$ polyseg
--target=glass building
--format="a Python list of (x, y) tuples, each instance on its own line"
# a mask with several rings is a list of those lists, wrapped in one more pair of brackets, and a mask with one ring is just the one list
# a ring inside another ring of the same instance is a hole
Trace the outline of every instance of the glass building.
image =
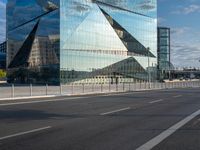
[(171, 56), (170, 49), (170, 28), (164, 27), (158, 27), (158, 70), (160, 78), (169, 78), (167, 74), (169, 74), (169, 72), (172, 68), (173, 70), (173, 64), (172, 66), (171, 61), (170, 54)]
[(76, 83), (116, 83), (125, 82), (146, 81), (150, 75), (152, 81), (156, 79), (157, 57), (157, 1), (155, 0), (73, 0), (8, 0), (7, 9), (7, 42), (8, 50), (7, 61), (8, 77), (11, 82), (19, 82), (24, 83), (28, 82), (37, 83), (51, 83), (55, 84)]

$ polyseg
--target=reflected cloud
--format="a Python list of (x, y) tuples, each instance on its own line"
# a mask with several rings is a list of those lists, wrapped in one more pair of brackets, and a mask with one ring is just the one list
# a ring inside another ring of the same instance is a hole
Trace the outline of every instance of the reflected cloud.
[(156, 8), (154, 4), (153, 5), (152, 1), (148, 0), (143, 0), (145, 1), (142, 1), (139, 5), (140, 8), (144, 10), (150, 10), (151, 11), (155, 9)]
[(44, 0), (36, 0), (37, 4), (42, 7), (44, 11), (49, 12), (47, 11), (52, 11), (59, 8), (56, 4), (50, 1)]

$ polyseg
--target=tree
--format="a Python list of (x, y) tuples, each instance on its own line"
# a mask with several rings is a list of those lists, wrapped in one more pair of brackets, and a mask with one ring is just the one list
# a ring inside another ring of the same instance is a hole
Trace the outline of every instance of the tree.
[(0, 78), (5, 78), (6, 76), (6, 72), (2, 70), (0, 70)]

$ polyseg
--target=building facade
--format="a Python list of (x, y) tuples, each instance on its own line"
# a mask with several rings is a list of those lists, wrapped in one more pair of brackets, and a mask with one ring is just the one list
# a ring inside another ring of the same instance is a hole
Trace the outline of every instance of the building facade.
[(158, 71), (160, 78), (169, 78), (165, 76), (167, 75), (165, 74), (169, 74), (169, 72), (173, 67), (173, 65), (171, 63), (171, 54), (170, 50), (171, 52), (170, 39), (170, 28), (164, 27), (158, 27)]
[(136, 1), (128, 0), (124, 1), (114, 0), (24, 0), (8, 0), (7, 9), (7, 30), (8, 52), (7, 61), (8, 77), (11, 82), (57, 83), (114, 83), (127, 82), (144, 81), (151, 77), (151, 80), (155, 80), (157, 75), (156, 71), (157, 65), (157, 0), (134, 0)]
[(6, 42), (4, 42), (0, 44), (0, 69), (6, 69), (6, 49), (7, 45), (6, 47)]

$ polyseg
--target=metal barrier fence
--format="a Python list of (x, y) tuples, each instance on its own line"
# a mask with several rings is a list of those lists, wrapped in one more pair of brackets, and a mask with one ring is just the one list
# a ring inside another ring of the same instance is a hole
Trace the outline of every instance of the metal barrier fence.
[(71, 95), (86, 94), (99, 93), (120, 92), (136, 91), (147, 90), (165, 89), (178, 88), (195, 88), (200, 87), (200, 81), (189, 81), (185, 82), (173, 82), (161, 83), (157, 82), (151, 83), (146, 82), (140, 83), (131, 83), (111, 84), (72, 84), (68, 85), (52, 86), (45, 85), (41, 86), (33, 85), (32, 84), (24, 86), (25, 85), (13, 85), (15, 84), (10, 85), (0, 86), (0, 99), (7, 98), (25, 97), (40, 96), (54, 95), (58, 96), (65, 95)]

